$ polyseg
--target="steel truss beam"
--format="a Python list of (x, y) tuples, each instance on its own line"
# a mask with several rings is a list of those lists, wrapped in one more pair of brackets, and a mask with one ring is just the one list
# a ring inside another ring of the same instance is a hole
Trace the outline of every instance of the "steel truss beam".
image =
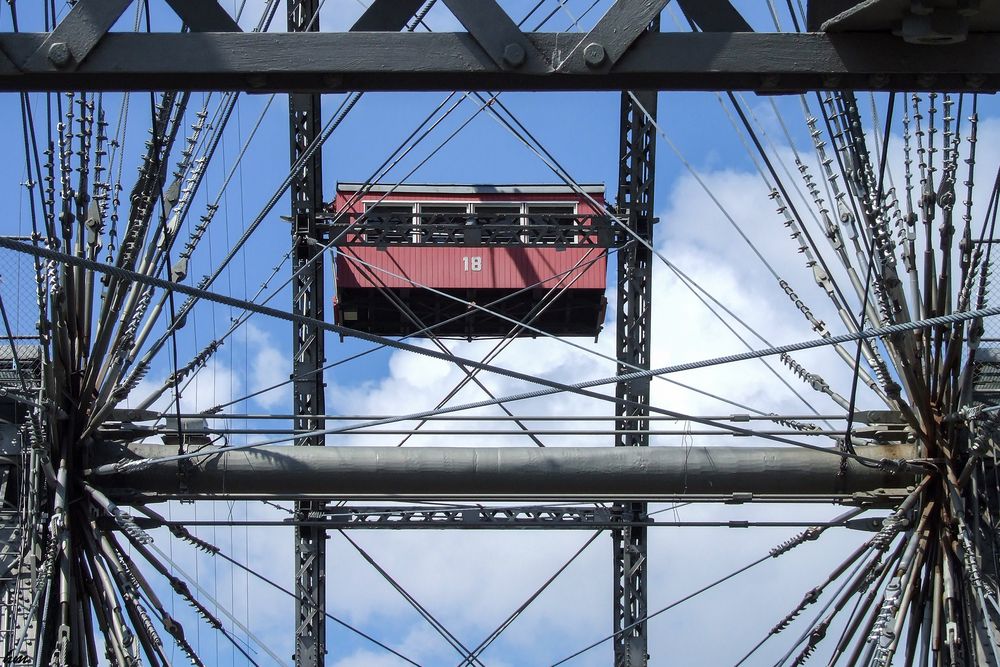
[[(404, 507), (396, 506), (347, 506), (336, 504), (327, 507), (326, 511), (303, 519), (290, 519), (283, 521), (250, 521), (241, 525), (282, 525), (304, 522), (338, 530), (373, 529), (407, 530), (418, 529), (512, 530), (601, 530), (620, 529), (627, 526), (666, 527), (723, 527), (733, 529), (744, 529), (752, 526), (783, 527), (799, 526), (808, 527), (816, 525), (816, 521), (757, 521), (739, 520), (717, 521), (689, 521), (657, 520), (650, 516), (641, 520), (619, 507), (546, 505), (529, 506), (430, 508), (425, 505)], [(877, 532), (883, 525), (884, 516), (872, 516), (830, 524), (850, 529)], [(140, 527), (152, 529), (166, 524), (155, 520), (139, 518), (135, 521)], [(177, 523), (187, 526), (223, 525), (226, 521), (181, 521)], [(116, 526), (111, 519), (105, 522), (110, 529)]]
[[(325, 322), (324, 276), (325, 264), (321, 259), (322, 249), (318, 217), (324, 206), (322, 183), (322, 151), (316, 144), (320, 138), (322, 121), (321, 96), (315, 92), (293, 92), (289, 95), (290, 161), (294, 165), (303, 160), (291, 183), (293, 300), (292, 313)], [(295, 660), (297, 667), (317, 667), (326, 664), (326, 530), (321, 525), (298, 525), (295, 537), (296, 572), (295, 587), (296, 601)], [(293, 328), (293, 392), (294, 426), (297, 431), (312, 432), (324, 429), (325, 385), (322, 369), (325, 362), (324, 330), (315, 324), (297, 323)], [(411, 16), (415, 3), (398, 3), (395, 11), (376, 13), (391, 3), (387, 0), (377, 0), (370, 5), (375, 15), (367, 13), (352, 27), (352, 31), (369, 30), (399, 31)], [(319, 34), (319, 16), (322, 0), (287, 0), (287, 22), (289, 33), (300, 35)], [(322, 509), (322, 503), (317, 501), (296, 502), (296, 515), (307, 516)], [(321, 436), (299, 438), (294, 444), (301, 446), (324, 446), (325, 438)]]
[[(323, 251), (318, 243), (317, 214), (323, 209), (322, 178), (322, 151), (314, 150), (294, 175), (290, 188), (292, 227), (292, 313), (312, 318), (324, 320), (324, 262), (315, 257)], [(298, 667), (318, 667), (326, 663), (326, 531), (322, 526), (304, 525), (295, 528), (295, 593), (296, 597), (295, 662)], [(325, 386), (322, 368), (325, 361), (324, 332), (315, 326), (296, 323), (293, 327), (293, 402), (295, 431), (308, 432), (323, 429), (325, 408)], [(294, 93), (289, 95), (290, 161), (294, 166), (319, 139), (322, 120), (320, 95), (312, 93)], [(288, 0), (288, 30), (299, 33), (319, 31), (319, 0)], [(322, 504), (312, 501), (296, 502), (296, 514), (306, 516), (321, 509)], [(325, 441), (322, 436), (296, 439), (295, 444), (301, 446), (323, 446)]]
[[(641, 36), (607, 72), (573, 59), (545, 73), (529, 73), (497, 65), (468, 33), (311, 33), (114, 33), (106, 35), (75, 69), (62, 68), (47, 58), (28, 61), (47, 40), (47, 33), (0, 34), (0, 90), (17, 91), (70, 90), (248, 90), (252, 91), (481, 90), (753, 90), (763, 92), (850, 89), (923, 91), (938, 90), (989, 92), (1000, 89), (1000, 34), (971, 34), (963, 43), (945, 46), (912, 45), (886, 33), (660, 33)], [(550, 59), (580, 38), (579, 33), (529, 33), (530, 40)]]
[[(90, 482), (119, 499), (222, 499), (245, 498), (298, 499), (311, 497), (389, 499), (421, 498), (491, 500), (536, 498), (548, 501), (601, 501), (695, 497), (707, 500), (752, 500), (757, 497), (836, 498), (913, 485), (915, 474), (865, 466), (850, 459), (841, 475), (841, 459), (833, 449), (829, 452), (790, 447), (576, 447), (540, 448), (436, 447), (405, 448), (352, 446), (300, 447), (276, 445), (229, 451), (225, 448), (204, 447), (205, 458), (120, 467), (118, 473), (90, 477)], [(176, 455), (176, 448), (160, 445), (103, 443), (95, 446), (92, 466)], [(858, 455), (896, 460), (916, 457), (915, 448), (907, 446), (857, 446)]]
[[(650, 369), (652, 287), (653, 199), (655, 176), (655, 119), (657, 111), (657, 92), (643, 91), (621, 94), (618, 211), (637, 242), (625, 246), (618, 255), (617, 290), (616, 354), (619, 361), (618, 374), (623, 375), (636, 368)], [(646, 627), (647, 552), (645, 527), (637, 524), (613, 531), (614, 551), (614, 651), (616, 667), (644, 667), (648, 661)], [(650, 392), (650, 377), (635, 381), (618, 382), (615, 397), (629, 401), (632, 407), (617, 403), (616, 430), (648, 431)], [(649, 443), (649, 432), (621, 434), (615, 437), (616, 447), (646, 447)], [(619, 508), (642, 521), (647, 511), (646, 503), (630, 503)], [(635, 104), (632, 94), (640, 101), (646, 113)]]
[(507, 529), (609, 529), (638, 523), (638, 519), (626, 511), (612, 507), (514, 507), (434, 508), (419, 506), (402, 508), (378, 506), (365, 507), (330, 505), (321, 515), (307, 517), (308, 521), (318, 521), (330, 529)]

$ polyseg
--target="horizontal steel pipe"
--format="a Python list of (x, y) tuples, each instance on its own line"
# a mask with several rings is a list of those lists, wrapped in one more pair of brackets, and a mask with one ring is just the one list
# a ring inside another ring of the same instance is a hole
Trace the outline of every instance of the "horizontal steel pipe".
[[(143, 496), (154, 498), (219, 498), (252, 497), (289, 498), (320, 496), (335, 498), (452, 498), (485, 499), (522, 498), (611, 499), (748, 494), (769, 496), (834, 497), (886, 488), (906, 487), (915, 481), (912, 473), (891, 472), (849, 460), (843, 472), (839, 455), (800, 448), (756, 447), (650, 447), (646, 448), (578, 447), (525, 448), (377, 447), (314, 447), (264, 446), (227, 452), (217, 447), (204, 448), (213, 454), (194, 460), (166, 462), (106, 476), (94, 476), (91, 481), (116, 497)], [(153, 459), (177, 454), (176, 448), (159, 445), (104, 445), (95, 450), (94, 466), (119, 460)], [(879, 458), (906, 458), (914, 455), (912, 447), (858, 447), (859, 454)]]

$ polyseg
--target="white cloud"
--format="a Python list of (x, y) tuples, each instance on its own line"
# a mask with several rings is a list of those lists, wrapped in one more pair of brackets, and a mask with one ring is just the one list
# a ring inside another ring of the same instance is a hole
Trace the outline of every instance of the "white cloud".
[[(229, 401), (239, 395), (243, 385), (239, 374), (224, 362), (213, 358), (193, 373), (186, 376), (180, 387), (180, 411), (185, 412), (200, 412)], [(148, 409), (162, 412), (173, 410), (175, 393), (173, 388), (160, 392), (169, 376), (166, 372), (146, 377), (140, 381), (130, 393), (125, 402), (125, 407), (134, 407), (156, 394), (160, 394)]]
[[(248, 388), (251, 393), (287, 381), (292, 371), (289, 355), (275, 344), (270, 333), (248, 322), (245, 326), (248, 347), (253, 359), (250, 372), (252, 380)], [(290, 403), (291, 390), (288, 384), (255, 396), (252, 400), (265, 409), (272, 409), (279, 405)]]
[(370, 650), (359, 650), (346, 657), (337, 660), (332, 667), (396, 667), (409, 664), (401, 659), (385, 652), (377, 653)]

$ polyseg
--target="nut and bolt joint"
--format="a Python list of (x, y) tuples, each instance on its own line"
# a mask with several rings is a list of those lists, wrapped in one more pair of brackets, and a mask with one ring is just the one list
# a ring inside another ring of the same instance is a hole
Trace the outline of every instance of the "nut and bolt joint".
[(605, 63), (607, 56), (605, 48), (601, 44), (594, 42), (596, 43), (591, 43), (586, 46), (583, 53), (586, 64), (591, 67), (600, 67)]
[(48, 59), (57, 67), (63, 67), (69, 64), (71, 58), (71, 54), (68, 45), (64, 42), (55, 42), (50, 45), (48, 52)]
[(514, 43), (510, 43), (505, 46), (503, 53), (503, 59), (506, 64), (511, 67), (519, 67), (524, 64), (526, 57), (526, 53), (524, 49), (520, 44)]

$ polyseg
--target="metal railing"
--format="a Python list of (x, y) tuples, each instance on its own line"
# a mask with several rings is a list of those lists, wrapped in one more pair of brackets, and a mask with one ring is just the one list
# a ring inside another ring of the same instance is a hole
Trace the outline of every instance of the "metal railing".
[(358, 213), (338, 217), (337, 222), (320, 224), (324, 240), (338, 246), (366, 246), (385, 247), (391, 245), (422, 246), (503, 246), (508, 247), (553, 246), (613, 247), (619, 244), (613, 221), (607, 216), (591, 214), (531, 214), (480, 215), (473, 213), (374, 216)]

